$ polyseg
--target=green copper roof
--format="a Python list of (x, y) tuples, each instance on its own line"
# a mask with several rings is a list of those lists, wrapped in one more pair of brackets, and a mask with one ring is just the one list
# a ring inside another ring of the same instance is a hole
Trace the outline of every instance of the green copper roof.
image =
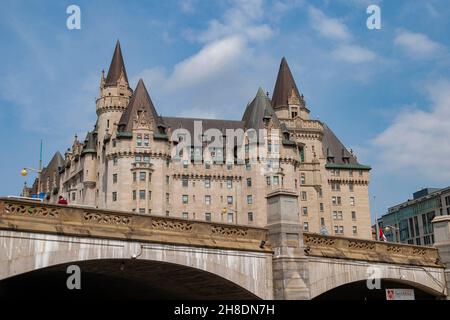
[(358, 164), (341, 164), (329, 163), (325, 165), (326, 170), (327, 169), (339, 169), (358, 170), (371, 170), (371, 167), (369, 166)]

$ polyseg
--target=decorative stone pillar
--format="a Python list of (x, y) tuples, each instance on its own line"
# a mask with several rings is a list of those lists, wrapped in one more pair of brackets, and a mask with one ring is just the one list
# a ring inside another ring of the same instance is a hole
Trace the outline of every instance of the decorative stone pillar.
[(447, 300), (450, 300), (450, 294), (449, 296), (450, 288), (450, 216), (446, 215), (447, 216), (438, 216), (434, 218), (432, 222), (433, 224), (435, 241), (434, 245), (438, 250), (440, 261), (445, 264), (445, 275), (447, 291)]
[(267, 224), (269, 235), (269, 240), (274, 251), (273, 262), (273, 277), (274, 299), (283, 300), (297, 300), (310, 299), (309, 283), (308, 260), (304, 253), (303, 236), (302, 229), (299, 218), (298, 196), (295, 192), (279, 189), (272, 192), (267, 195)]

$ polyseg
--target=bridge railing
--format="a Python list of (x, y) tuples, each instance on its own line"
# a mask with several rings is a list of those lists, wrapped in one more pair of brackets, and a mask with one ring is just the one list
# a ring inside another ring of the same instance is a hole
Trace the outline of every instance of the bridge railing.
[(0, 198), (0, 229), (7, 230), (86, 237), (92, 237), (136, 241), (151, 242), (236, 250), (270, 252), (271, 250), (267, 242), (267, 229), (233, 224), (212, 223), (203, 221), (182, 219), (160, 216), (73, 206), (64, 206), (17, 199)]
[(439, 267), (443, 266), (439, 259), (438, 250), (433, 247), (429, 247), (377, 241), (333, 236), (328, 236), (311, 233), (304, 233), (303, 238), (305, 249), (305, 255), (311, 256), (357, 260), (386, 263), (405, 264), (410, 265)]

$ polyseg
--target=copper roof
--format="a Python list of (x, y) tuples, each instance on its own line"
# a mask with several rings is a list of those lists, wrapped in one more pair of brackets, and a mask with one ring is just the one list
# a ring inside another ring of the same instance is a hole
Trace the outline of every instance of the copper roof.
[(264, 128), (264, 118), (271, 118), (277, 128), (279, 128), (280, 124), (278, 119), (272, 107), (269, 99), (266, 95), (263, 89), (260, 87), (255, 98), (253, 100), (247, 107), (244, 113), (242, 120), (244, 123), (247, 130), (251, 128), (256, 130)]
[(115, 86), (123, 71), (124, 77), (128, 84), (128, 80), (124, 62), (119, 41), (117, 41), (115, 49), (106, 79), (105, 84), (105, 86)]
[(353, 154), (349, 152), (346, 148), (329, 127), (325, 124), (323, 124), (324, 130), (322, 142), (323, 152), (324, 156), (329, 160), (329, 163), (338, 164), (351, 164), (349, 165), (359, 164), (357, 160)]
[(161, 124), (155, 108), (142, 79), (140, 79), (127, 107), (123, 113), (121, 117), (118, 125), (119, 131), (126, 132), (131, 132), (133, 123), (132, 122), (133, 120), (138, 118), (138, 112), (144, 112), (152, 119), (156, 130), (157, 126)]
[(284, 106), (288, 106), (288, 101), (293, 91), (299, 99), (303, 100), (301, 95), (297, 87), (287, 62), (283, 56), (280, 66), (275, 86), (272, 97), (272, 107), (275, 109)]

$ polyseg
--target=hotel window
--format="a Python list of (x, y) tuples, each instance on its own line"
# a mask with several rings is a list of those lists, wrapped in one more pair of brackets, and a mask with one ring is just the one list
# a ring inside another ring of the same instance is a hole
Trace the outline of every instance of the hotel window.
[(305, 173), (301, 173), (301, 180), (300, 178), (301, 185), (304, 185), (306, 182), (306, 178)]
[(188, 204), (188, 195), (182, 195), (182, 203), (184, 204)]
[(333, 196), (332, 199), (332, 204), (335, 205), (341, 205), (341, 197), (339, 196)]
[(233, 205), (233, 196), (227, 196), (227, 204), (231, 205), (232, 203)]
[(132, 199), (135, 200), (136, 200), (136, 190), (133, 190), (132, 193)]
[(334, 226), (334, 233), (337, 234), (339, 233), (339, 227), (338, 226)]
[(321, 226), (325, 226), (325, 221), (323, 217), (321, 219), (320, 217), (320, 222)]
[(227, 170), (232, 170), (232, 164), (231, 163), (227, 163), (226, 168), (227, 166)]
[(359, 172), (359, 177), (362, 177), (363, 176), (363, 172), (361, 169)]
[(294, 180), (294, 186), (296, 190), (298, 186), (297, 182), (297, 179)]
[(322, 203), (319, 204), (320, 212), (323, 212), (324, 210), (324, 204)]
[(205, 221), (206, 221), (210, 222), (211, 220), (211, 213), (205, 213)]
[(303, 230), (305, 231), (309, 231), (309, 226), (308, 222), (304, 222), (303, 225)]
[(137, 147), (141, 147), (142, 145), (142, 134), (137, 134), (136, 141), (136, 145)]
[(231, 213), (228, 213), (227, 218), (227, 222), (229, 223), (233, 223), (233, 215), (234, 217), (233, 213), (229, 212)]
[(76, 193), (74, 191), (72, 194), (72, 201), (75, 201), (76, 197)]
[(249, 171), (251, 170), (251, 165), (248, 161), (246, 164), (246, 170)]
[(113, 139), (112, 141), (112, 145), (115, 149), (116, 145), (116, 139)]
[(291, 115), (292, 113), (292, 118), (298, 117), (297, 116), (298, 113), (296, 111), (292, 111)]
[(139, 180), (142, 181), (146, 181), (146, 172), (140, 172), (139, 175)]
[(117, 192), (112, 192), (112, 201), (117, 201)]
[(211, 167), (211, 165), (209, 161), (207, 162), (205, 162), (205, 169), (210, 169)]
[(340, 191), (340, 183), (338, 182), (333, 182), (332, 181), (331, 186), (332, 191)]
[(150, 135), (146, 134), (144, 136), (144, 146), (147, 147), (149, 146), (149, 136)]
[(273, 176), (273, 185), (275, 186), (279, 185), (279, 177), (277, 176)]
[(188, 219), (189, 217), (189, 216), (188, 212), (183, 212), (182, 215), (183, 220), (184, 219)]
[(211, 180), (208, 178), (204, 180), (204, 187), (206, 188), (210, 188), (211, 186)]
[(227, 188), (231, 189), (232, 187), (232, 179), (231, 178), (227, 178)]
[(136, 163), (140, 163), (142, 158), (140, 155), (136, 155), (135, 157), (135, 161)]
[(301, 194), (301, 200), (306, 201), (307, 199), (307, 192), (306, 191), (302, 191)]
[(247, 195), (247, 204), (252, 204), (253, 203), (252, 196), (253, 195)]
[(118, 157), (116, 156), (114, 156), (113, 159), (113, 164), (114, 166), (117, 165), (118, 161)]
[(145, 208), (139, 208), (139, 213), (141, 213), (141, 214), (145, 213)]
[(150, 156), (144, 156), (143, 159), (145, 160), (142, 160), (146, 163), (150, 163)]
[(353, 183), (349, 183), (349, 191), (352, 192), (354, 191), (354, 184)]
[(300, 148), (300, 160), (302, 163), (305, 162), (305, 155), (304, 148)]
[(344, 227), (343, 226), (339, 226), (339, 233), (342, 234), (344, 233)]
[(446, 196), (445, 199), (446, 206), (450, 206), (450, 196)]
[(270, 186), (271, 184), (270, 177), (268, 176), (267, 175), (266, 180), (267, 186)]
[(188, 178), (187, 176), (183, 176), (182, 179), (182, 186), (184, 187), (188, 187)]
[(416, 245), (421, 245), (421, 239), (420, 238), (416, 238)]
[(255, 220), (254, 219), (253, 212), (248, 212), (248, 222), (251, 223)]
[(145, 190), (139, 190), (139, 199), (141, 200), (145, 200), (145, 196), (146, 194)]
[(211, 196), (209, 195), (205, 195), (205, 203), (206, 205), (210, 205), (211, 203)]
[(318, 192), (318, 197), (320, 198), (324, 197), (323, 196), (322, 188), (320, 186)]
[(336, 220), (341, 220), (343, 219), (343, 215), (342, 211), (333, 211), (333, 219)]
[(183, 160), (183, 168), (186, 168), (184, 169), (188, 168), (188, 160)]
[(353, 235), (357, 235), (358, 231), (357, 233), (357, 226), (353, 226), (352, 229)]
[(351, 213), (352, 219), (353, 221), (357, 220), (356, 215), (356, 211), (352, 211)]
[(355, 205), (355, 197), (350, 197), (350, 205), (353, 206)]
[(353, 170), (349, 170), (349, 177), (353, 177)]
[(331, 175), (334, 176), (340, 176), (340, 170), (338, 169), (334, 169), (332, 170), (331, 171)]
[(247, 178), (247, 187), (251, 187), (252, 186), (252, 182), (251, 178)]
[(302, 208), (303, 214), (304, 215), (308, 215), (308, 207), (304, 207)]
[(137, 178), (136, 172), (133, 172), (133, 174), (132, 172), (133, 182), (136, 182), (136, 178), (137, 180), (136, 176)]
[(113, 179), (112, 178), (113, 182), (113, 183), (117, 183), (117, 174), (113, 174), (113, 177), (112, 175)]
[(107, 120), (107, 127), (109, 130), (109, 126), (110, 122), (111, 121)]

